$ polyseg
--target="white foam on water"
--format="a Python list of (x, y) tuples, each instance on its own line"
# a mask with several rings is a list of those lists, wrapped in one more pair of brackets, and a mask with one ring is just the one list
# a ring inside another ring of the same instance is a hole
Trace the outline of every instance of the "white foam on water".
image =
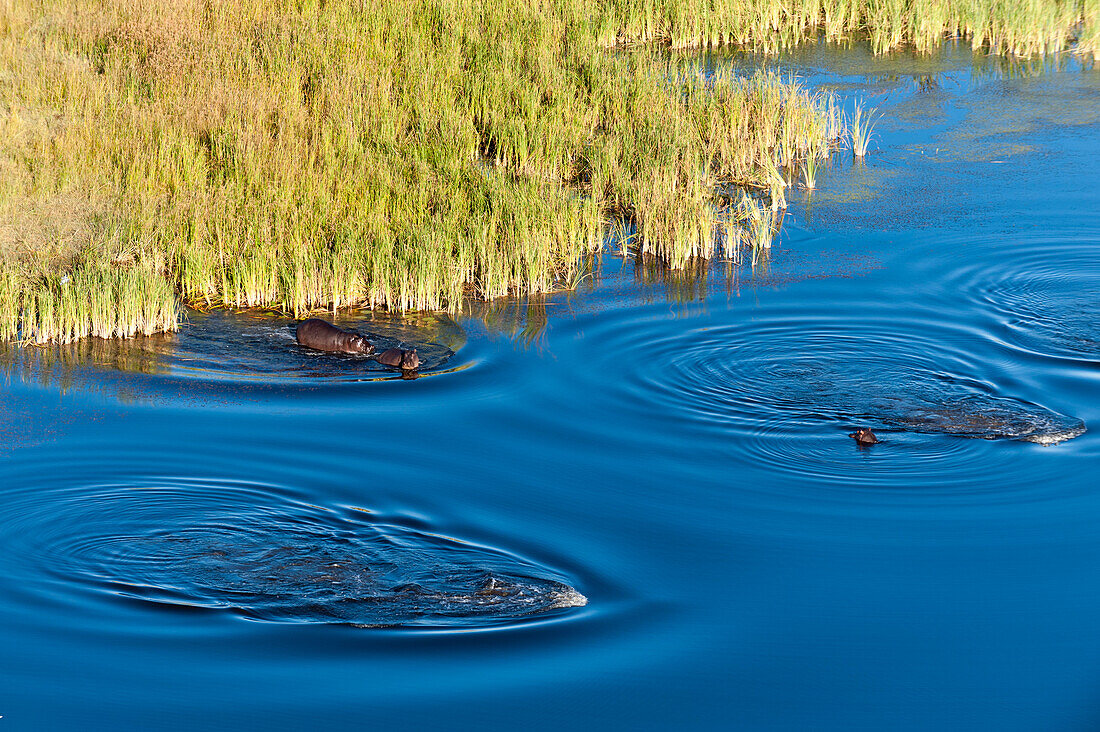
[(557, 592), (549, 606), (552, 609), (578, 607), (585, 607), (588, 603), (588, 598), (571, 587), (567, 590)]
[(1071, 439), (1078, 437), (1087, 431), (1085, 426), (1083, 424), (1062, 430), (1030, 435), (1022, 438), (1021, 439), (1045, 446), (1052, 446)]

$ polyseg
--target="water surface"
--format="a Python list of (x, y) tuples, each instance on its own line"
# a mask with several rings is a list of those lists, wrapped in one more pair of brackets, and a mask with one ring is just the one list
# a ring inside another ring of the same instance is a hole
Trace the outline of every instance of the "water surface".
[[(719, 263), (678, 272), (604, 252), (579, 290), (534, 301), (479, 304), (462, 317), (355, 315), (340, 319), (386, 345), (420, 348), (423, 378), (407, 379), (362, 359), (313, 355), (295, 346), (290, 321), (266, 315), (195, 312), (177, 336), (4, 352), (0, 418), (0, 545), (6, 583), (0, 599), (0, 713), (10, 729), (360, 729), (367, 725), (446, 729), (671, 728), (804, 729), (1094, 729), (1100, 725), (1100, 533), (1100, 369), (1100, 166), (1100, 75), (1070, 64), (1004, 65), (951, 46), (931, 58), (820, 47), (766, 61), (818, 87), (876, 105), (884, 113), (865, 164), (838, 152), (812, 192), (797, 190), (771, 258), (754, 269)], [(726, 64), (749, 72), (760, 60), (721, 53), (700, 58), (705, 70)], [(846, 433), (870, 425), (883, 443), (860, 450)]]

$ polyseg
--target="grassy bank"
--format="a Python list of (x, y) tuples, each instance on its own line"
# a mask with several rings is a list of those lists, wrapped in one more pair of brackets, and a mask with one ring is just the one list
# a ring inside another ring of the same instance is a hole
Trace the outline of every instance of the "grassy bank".
[(831, 37), (866, 31), (880, 49), (907, 44), (925, 47), (958, 33), (996, 50), (1026, 53), (1060, 50), (1076, 33), (1100, 0), (960, 0), (936, 3), (709, 0), (515, 2), (511, 0), (414, 0), (410, 3), (303, 0), (281, 3), (258, 0), (0, 0), (0, 335), (41, 341), (150, 332), (173, 327), (178, 300), (206, 306), (273, 307), (296, 314), (317, 308), (379, 306), (397, 309), (455, 309), (463, 298), (546, 291), (573, 284), (580, 254), (601, 245), (609, 216), (632, 221), (637, 249), (676, 266), (757, 241), (762, 204), (720, 195), (733, 184), (755, 186), (774, 201), (783, 196), (778, 167), (808, 170), (843, 133), (844, 123), (832, 101), (775, 76), (703, 78), (692, 65), (669, 60), (660, 47), (738, 42), (761, 48), (792, 43), (822, 28)]

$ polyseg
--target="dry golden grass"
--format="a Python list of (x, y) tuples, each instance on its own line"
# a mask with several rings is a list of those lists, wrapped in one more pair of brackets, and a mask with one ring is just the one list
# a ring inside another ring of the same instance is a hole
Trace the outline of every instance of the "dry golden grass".
[[(1095, 35), (1096, 0), (951, 0), (926, 11), (898, 0), (661, 0), (538, 0), (528, 3), (475, 0), (414, 0), (400, 3), (359, 0), (0, 0), (0, 284), (0, 324), (16, 322), (29, 340), (132, 333), (173, 327), (178, 303), (275, 307), (297, 314), (318, 308), (456, 309), (465, 298), (544, 292), (575, 282), (580, 255), (600, 245), (610, 215), (634, 221), (637, 249), (677, 268), (729, 244), (719, 188), (733, 183), (761, 188), (777, 209), (784, 195), (776, 169), (824, 155), (842, 131), (832, 102), (775, 76), (702, 78), (692, 64), (677, 62), (651, 46), (628, 52), (607, 49), (640, 43), (686, 46), (736, 42), (764, 49), (795, 42), (821, 29), (832, 37), (867, 31), (878, 48), (938, 43), (945, 35), (962, 34), (997, 51), (1029, 52), (1061, 49), (1082, 25), (1082, 44)], [(94, 307), (74, 308), (63, 277), (84, 288)]]

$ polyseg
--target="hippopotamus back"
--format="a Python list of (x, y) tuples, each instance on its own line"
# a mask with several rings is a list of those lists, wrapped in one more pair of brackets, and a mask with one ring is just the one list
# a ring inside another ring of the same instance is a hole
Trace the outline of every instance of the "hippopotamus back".
[(321, 351), (370, 355), (374, 350), (373, 345), (365, 338), (356, 332), (344, 330), (323, 320), (315, 318), (310, 318), (299, 324), (296, 329), (296, 337), (299, 344), (305, 347)]

